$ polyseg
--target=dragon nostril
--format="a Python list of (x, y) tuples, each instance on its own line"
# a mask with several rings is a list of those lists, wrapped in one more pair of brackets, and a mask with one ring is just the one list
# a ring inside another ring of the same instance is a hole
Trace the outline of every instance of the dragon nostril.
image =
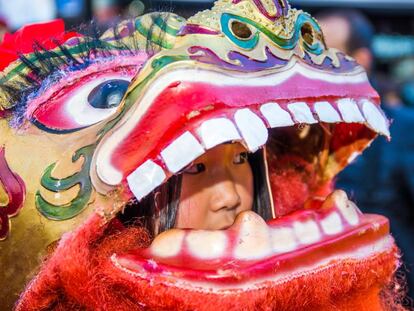
[(312, 45), (314, 42), (314, 32), (312, 27), (309, 23), (305, 23), (301, 28), (301, 34), (302, 38), (308, 45)]
[(231, 24), (231, 29), (234, 35), (240, 39), (245, 40), (247, 40), (251, 38), (253, 34), (250, 28), (247, 24), (237, 21), (232, 21)]

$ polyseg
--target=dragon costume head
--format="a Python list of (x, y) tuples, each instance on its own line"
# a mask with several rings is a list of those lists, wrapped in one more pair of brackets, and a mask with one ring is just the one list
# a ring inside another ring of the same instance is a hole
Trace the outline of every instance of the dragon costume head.
[[(6, 38), (3, 44), (3, 72), (0, 78), (0, 182), (0, 252), (4, 301), (17, 301), (16, 310), (352, 310), (386, 309), (392, 303), (387, 292), (398, 264), (398, 251), (390, 234), (388, 220), (382, 216), (363, 214), (344, 192), (334, 188), (334, 177), (369, 145), (378, 134), (389, 137), (389, 122), (381, 110), (379, 97), (369, 83), (365, 72), (353, 59), (326, 46), (318, 23), (309, 14), (291, 8), (286, 0), (218, 0), (213, 7), (186, 20), (172, 13), (153, 13), (122, 22), (98, 37), (64, 32), (61, 22), (29, 26)], [(213, 218), (208, 224), (201, 214), (199, 227), (190, 225), (195, 213), (204, 203), (219, 210), (228, 209), (227, 218)], [(210, 192), (207, 204), (196, 197)], [(221, 164), (210, 168), (205, 165), (206, 160)]]

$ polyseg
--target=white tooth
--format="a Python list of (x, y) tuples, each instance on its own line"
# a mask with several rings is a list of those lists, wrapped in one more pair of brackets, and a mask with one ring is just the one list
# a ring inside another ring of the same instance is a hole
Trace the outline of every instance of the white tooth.
[(278, 253), (283, 253), (291, 251), (296, 249), (297, 245), (294, 233), (292, 228), (285, 227), (287, 228), (275, 228), (271, 229), (271, 235), (273, 252)]
[(265, 257), (271, 254), (271, 244), (269, 231), (267, 226), (264, 220), (259, 216), (253, 213), (246, 213), (241, 220), (241, 224), (238, 238), (236, 246), (234, 253), (234, 257), (238, 259), (249, 260), (257, 259)]
[(186, 239), (188, 247), (192, 254), (202, 259), (212, 259), (221, 257), (224, 253), (228, 244), (226, 234), (222, 231), (192, 231), (187, 235)]
[(293, 115), (296, 122), (300, 123), (309, 124), (314, 124), (319, 122), (314, 118), (314, 117), (310, 109), (306, 103), (304, 102), (295, 102), (297, 103), (292, 103), (287, 105), (287, 107)]
[(341, 202), (338, 204), (338, 208), (340, 211), (342, 215), (349, 224), (354, 226), (358, 224), (359, 222), (359, 211), (355, 204), (348, 200), (345, 202)]
[(261, 106), (260, 109), (261, 112), (266, 119), (269, 124), (271, 128), (280, 127), (284, 127), (294, 125), (294, 123), (289, 113), (281, 108), (277, 103), (268, 103)]
[(182, 248), (182, 242), (185, 235), (185, 231), (176, 229), (172, 229), (162, 233), (155, 238), (151, 245), (151, 251), (153, 255), (164, 258), (168, 257), (172, 257), (178, 255), (178, 254)]
[(252, 152), (256, 151), (262, 146), (266, 143), (268, 136), (268, 132), (266, 127), (262, 120), (248, 108), (243, 109), (239, 110), (235, 113), (235, 119), (237, 126), (245, 141), (249, 150)]
[(362, 107), (363, 113), (367, 121), (371, 128), (380, 133), (389, 137), (390, 135), (388, 124), (388, 122), (381, 112), (380, 112), (379, 108), (376, 107), (376, 105), (368, 100), (363, 100), (362, 103)]
[(167, 167), (172, 173), (176, 173), (204, 153), (204, 148), (191, 133), (187, 131), (175, 140), (161, 152), (161, 156), (163, 159)]
[(197, 132), (203, 144), (206, 149), (210, 149), (222, 143), (236, 140), (240, 140), (241, 138), (235, 126), (229, 119), (223, 118), (218, 118), (214, 119), (208, 120), (202, 123)]
[(343, 228), (341, 220), (339, 215), (337, 212), (333, 212), (324, 218), (320, 221), (321, 226), (325, 234), (329, 235), (333, 235), (341, 232)]
[(348, 123), (352, 123), (357, 122), (355, 123), (365, 122), (365, 120), (360, 111), (356, 102), (353, 100), (349, 98), (344, 98), (346, 99), (341, 99), (337, 101), (337, 105), (340, 112), (344, 121)]
[(338, 209), (347, 222), (352, 225), (355, 225), (359, 223), (359, 213), (361, 213), (354, 203), (348, 200), (348, 197), (345, 191), (341, 190), (335, 190), (327, 199), (325, 202), (330, 201), (328, 202), (333, 202), (333, 203)]
[(316, 112), (318, 116), (320, 121), (330, 123), (342, 122), (340, 115), (338, 113), (332, 106), (329, 102), (325, 101), (320, 101), (322, 102), (316, 102), (314, 105), (315, 112)]
[(295, 221), (293, 224), (293, 228), (297, 239), (303, 244), (311, 244), (316, 242), (319, 241), (320, 237), (321, 237), (320, 232), (318, 226), (316, 222), (312, 220), (308, 220), (306, 221)]
[(165, 180), (166, 176), (162, 168), (151, 160), (147, 160), (127, 177), (127, 181), (130, 189), (136, 198), (140, 200), (161, 184)]

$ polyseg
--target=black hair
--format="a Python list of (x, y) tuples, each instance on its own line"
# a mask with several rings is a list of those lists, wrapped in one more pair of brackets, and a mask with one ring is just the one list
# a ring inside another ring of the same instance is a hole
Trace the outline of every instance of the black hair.
[(268, 185), (266, 175), (267, 177), (267, 171), (265, 159), (265, 154), (264, 149), (260, 149), (260, 150), (254, 153), (250, 154), (248, 158), (253, 174), (254, 192), (254, 196), (253, 211), (260, 215), (266, 221), (272, 218), (272, 208)]
[(371, 49), (372, 42), (374, 34), (374, 28), (372, 24), (365, 15), (364, 15), (359, 11), (351, 9), (343, 9), (339, 10), (327, 10), (316, 14), (316, 18), (319, 20), (335, 17), (340, 18), (344, 20), (348, 23), (350, 31), (349, 36), (346, 43), (347, 53), (351, 54), (357, 50), (361, 48), (366, 48)]
[[(118, 217), (126, 224), (137, 224), (146, 228), (151, 233), (153, 237), (162, 232), (171, 229), (175, 226), (181, 191), (182, 174), (178, 174), (173, 176), (141, 201), (139, 203), (135, 202), (129, 203), (123, 213), (120, 213)], [(265, 154), (263, 148), (255, 153), (249, 154), (248, 159), (250, 165), (253, 173), (254, 195), (254, 201), (252, 210), (261, 216), (265, 221), (272, 218), (270, 199), (267, 183), (266, 175)]]
[(172, 176), (165, 182), (139, 202), (133, 200), (127, 204), (123, 212), (118, 214), (118, 218), (126, 225), (134, 225), (136, 224), (145, 228), (154, 236), (162, 232), (170, 229), (174, 227), (180, 198), (182, 175), (178, 174)]

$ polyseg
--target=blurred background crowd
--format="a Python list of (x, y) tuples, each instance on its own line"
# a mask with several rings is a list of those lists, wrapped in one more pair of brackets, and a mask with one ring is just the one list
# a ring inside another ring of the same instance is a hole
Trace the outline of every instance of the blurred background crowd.
[[(382, 97), (382, 105), (392, 123), (391, 129), (392, 141), (389, 142), (382, 138), (377, 139), (369, 149), (338, 177), (339, 187), (345, 189), (364, 212), (379, 213), (390, 218), (392, 232), (402, 252), (404, 264), (400, 271), (405, 274), (410, 290), (409, 296), (414, 297), (414, 61), (414, 0), (290, 0), (292, 5), (312, 13), (319, 21), (325, 34), (328, 46), (342, 50), (356, 59), (368, 72), (372, 83)], [(213, 1), (208, 0), (58, 0), (0, 0), (0, 42), (5, 31), (12, 32), (27, 23), (50, 20), (59, 17), (64, 19), (69, 29), (93, 19), (98, 27), (104, 29), (122, 19), (137, 16), (150, 11), (172, 11), (184, 17), (188, 17), (200, 10), (209, 8)]]

